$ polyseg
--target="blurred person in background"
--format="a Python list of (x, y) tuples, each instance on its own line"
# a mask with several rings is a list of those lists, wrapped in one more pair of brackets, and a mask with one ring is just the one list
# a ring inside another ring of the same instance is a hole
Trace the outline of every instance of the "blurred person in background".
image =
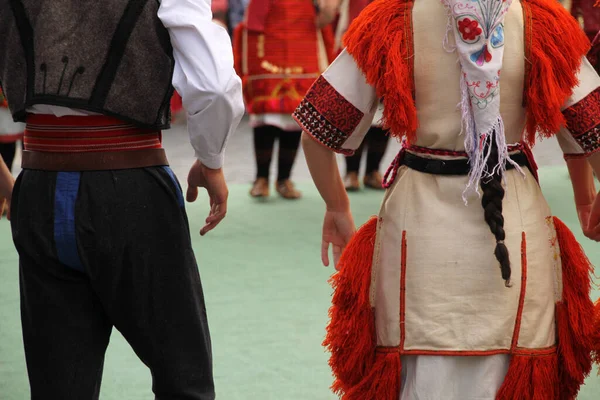
[(229, 25), (230, 31), (233, 32), (238, 25), (244, 20), (246, 9), (250, 0), (229, 0), (229, 11), (228, 9)]
[(591, 42), (600, 31), (600, 9), (594, 6), (597, 0), (571, 0), (571, 13), (577, 20)]
[(8, 108), (8, 104), (0, 88), (0, 153), (9, 169), (13, 169), (13, 163), (15, 158), (17, 147), (17, 142), (23, 139), (23, 133), (25, 128), (25, 124), (12, 121), (14, 120)]
[[(380, 165), (386, 150), (389, 138), (381, 123), (382, 116), (382, 110), (380, 106), (376, 115), (373, 120), (373, 124), (367, 133), (363, 142), (359, 148), (351, 155), (346, 155), (346, 175), (344, 181), (345, 187), (347, 191), (356, 191), (360, 189), (359, 170), (363, 154), (367, 153), (365, 173), (363, 179), (363, 183), (365, 187), (378, 190), (383, 190), (382, 182), (383, 180), (380, 171)], [(342, 50), (343, 36), (351, 23), (372, 0), (343, 0), (340, 8), (339, 17), (336, 24), (335, 47), (336, 55)]]
[[(183, 98), (192, 150), (197, 157), (188, 174), (187, 201), (196, 201), (199, 186), (207, 189), (211, 208), (200, 232), (203, 236), (216, 227), (227, 214), (228, 189), (222, 170), (226, 140), (235, 130), (244, 112), (241, 82), (234, 69), (231, 42), (226, 30), (212, 22), (210, 0), (126, 1), (118, 0), (24, 0), (0, 2), (0, 80), (14, 120), (26, 123), (22, 168), (10, 198), (12, 235), (19, 256), (22, 329), (32, 399), (98, 400), (105, 354), (113, 326), (119, 330), (152, 374), (152, 389), (158, 400), (215, 400), (210, 336), (202, 287), (192, 244), (182, 190), (169, 164), (161, 142), (162, 130), (170, 127), (169, 104), (174, 85)], [(0, 196), (10, 197), (3, 178)]]
[(0, 156), (0, 218), (1, 220), (3, 215), (7, 215), (7, 218), (10, 219), (10, 203), (12, 195), (14, 184), (14, 179), (8, 167), (5, 163), (1, 155)]
[[(26, 126), (22, 123), (14, 122), (11, 114), (8, 109), (8, 105), (1, 89), (0, 90), (0, 155), (4, 160), (8, 171), (12, 170), (14, 166), (14, 162), (16, 154), (18, 141), (23, 140), (23, 132)], [(0, 212), (0, 217), (9, 211), (8, 207), (4, 207)], [(3, 201), (0, 197), (0, 206)]]
[(322, 0), (318, 2), (310, 0), (251, 0), (247, 8), (245, 21), (236, 28), (234, 39), (235, 67), (243, 81), (244, 96), (253, 129), (255, 158), (257, 171), (250, 195), (256, 198), (264, 198), (270, 195), (269, 183), (270, 167), (273, 156), (275, 141), (279, 139), (278, 170), (275, 186), (277, 192), (283, 199), (299, 199), (301, 195), (290, 178), (300, 141), (301, 131), (290, 116), (312, 83), (333, 59), (333, 32), (330, 24), (334, 18), (339, 4), (337, 0)]
[(228, 29), (228, 13), (229, 7), (228, 0), (212, 0), (211, 8), (213, 15), (213, 22), (218, 23), (226, 29)]

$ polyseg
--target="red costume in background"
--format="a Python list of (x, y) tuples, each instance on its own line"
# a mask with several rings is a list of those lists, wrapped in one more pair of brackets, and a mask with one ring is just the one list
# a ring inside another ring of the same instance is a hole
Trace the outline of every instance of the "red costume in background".
[(234, 37), (234, 51), (236, 58), (236, 70), (243, 80), (244, 92), (247, 108), (251, 114), (273, 113), (278, 114), (291, 114), (295, 109), (314, 81), (333, 58), (333, 32), (330, 26), (319, 29), (316, 25), (317, 10), (310, 0), (302, 1), (280, 0), (276, 1), (252, 0), (247, 9), (247, 20), (237, 27)]

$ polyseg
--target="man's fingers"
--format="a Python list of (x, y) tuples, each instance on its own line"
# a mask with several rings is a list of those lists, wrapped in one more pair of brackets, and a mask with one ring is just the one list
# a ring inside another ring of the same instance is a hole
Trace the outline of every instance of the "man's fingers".
[(208, 216), (205, 221), (205, 226), (201, 229), (200, 233), (203, 237), (207, 233), (214, 229), (226, 216), (227, 212), (227, 203), (221, 203), (219, 204), (214, 204), (211, 206), (211, 210)]
[(192, 186), (188, 186), (187, 189), (186, 196), (186, 200), (189, 202), (195, 202), (198, 196), (198, 187)]
[(224, 219), (224, 214), (222, 217), (218, 219), (208, 223), (200, 230), (200, 235), (203, 236), (205, 235), (212, 230)]
[(325, 267), (328, 267), (329, 265), (329, 242), (328, 242), (324, 240), (322, 241), (321, 254), (322, 262)]

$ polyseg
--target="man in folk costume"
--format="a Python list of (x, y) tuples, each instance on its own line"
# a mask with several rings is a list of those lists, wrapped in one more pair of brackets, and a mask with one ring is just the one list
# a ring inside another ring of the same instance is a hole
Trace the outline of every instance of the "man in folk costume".
[[(329, 244), (339, 271), (332, 279), (335, 290), (325, 345), (332, 352), (330, 362), (336, 378), (332, 389), (346, 400), (444, 399), (451, 400), (574, 399), (600, 347), (590, 293), (590, 264), (570, 230), (552, 214), (538, 186), (535, 162), (529, 149), (539, 132), (542, 137), (557, 136), (566, 157), (575, 192), (575, 201), (584, 234), (600, 241), (600, 201), (593, 186), (592, 169), (600, 173), (600, 79), (585, 57), (590, 43), (569, 13), (554, 0), (376, 0), (354, 21), (345, 38), (346, 49), (312, 87), (294, 115), (306, 133), (303, 142), (309, 167), (327, 206), (323, 230), (322, 259), (327, 266)], [(392, 135), (406, 140), (387, 177), (387, 191), (378, 218), (373, 219), (356, 232), (333, 152), (348, 153), (359, 147), (376, 111), (377, 99), (383, 99), (385, 125)]]
[(339, 0), (251, 0), (246, 11), (246, 20), (237, 27), (234, 36), (234, 50), (237, 70), (243, 80), (244, 94), (254, 137), (254, 145), (257, 174), (250, 195), (256, 198), (269, 197), (269, 174), (275, 140), (279, 138), (278, 174), (275, 187), (279, 195), (285, 199), (299, 199), (301, 195), (290, 178), (300, 141), (301, 131), (290, 116), (315, 79), (326, 69), (332, 59), (333, 33), (329, 24), (334, 18)]
[(32, 399), (98, 400), (105, 352), (113, 326), (119, 330), (151, 372), (156, 399), (214, 400), (210, 337), (200, 278), (192, 247), (183, 194), (161, 147), (161, 130), (169, 128), (169, 102), (175, 85), (188, 113), (188, 129), (197, 160), (189, 172), (187, 199), (194, 202), (201, 186), (209, 191), (211, 211), (200, 233), (205, 235), (226, 216), (228, 193), (222, 170), (224, 145), (243, 115), (241, 83), (234, 70), (230, 40), (225, 30), (212, 22), (209, 0), (105, 0), (9, 0), (1, 3), (0, 80), (14, 118), (27, 124), (24, 140), (23, 168), (12, 193), (11, 216), (13, 238), (19, 254), (23, 335)]
[[(371, 127), (365, 136), (361, 146), (351, 155), (346, 156), (346, 175), (344, 179), (344, 184), (347, 191), (356, 191), (360, 189), (359, 171), (363, 153), (367, 152), (367, 157), (363, 184), (368, 188), (382, 190), (382, 176), (380, 172), (380, 165), (386, 150), (389, 138), (381, 123), (382, 115), (381, 104), (375, 116)], [(350, 24), (372, 0), (344, 0), (340, 6), (339, 17), (336, 25), (335, 48), (336, 55), (342, 51), (342, 40)]]

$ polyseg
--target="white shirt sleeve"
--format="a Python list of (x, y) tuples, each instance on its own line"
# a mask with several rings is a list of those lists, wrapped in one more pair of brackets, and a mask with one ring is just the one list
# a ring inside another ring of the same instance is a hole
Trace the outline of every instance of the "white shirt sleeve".
[(158, 16), (169, 32), (173, 49), (175, 62), (173, 85), (182, 97), (183, 105), (187, 112), (188, 128), (191, 143), (199, 160), (208, 167), (215, 169), (222, 167), (224, 159), (224, 151), (228, 138), (236, 129), (244, 113), (241, 81), (234, 71), (231, 41), (225, 29), (212, 22), (211, 0), (161, 0)]

